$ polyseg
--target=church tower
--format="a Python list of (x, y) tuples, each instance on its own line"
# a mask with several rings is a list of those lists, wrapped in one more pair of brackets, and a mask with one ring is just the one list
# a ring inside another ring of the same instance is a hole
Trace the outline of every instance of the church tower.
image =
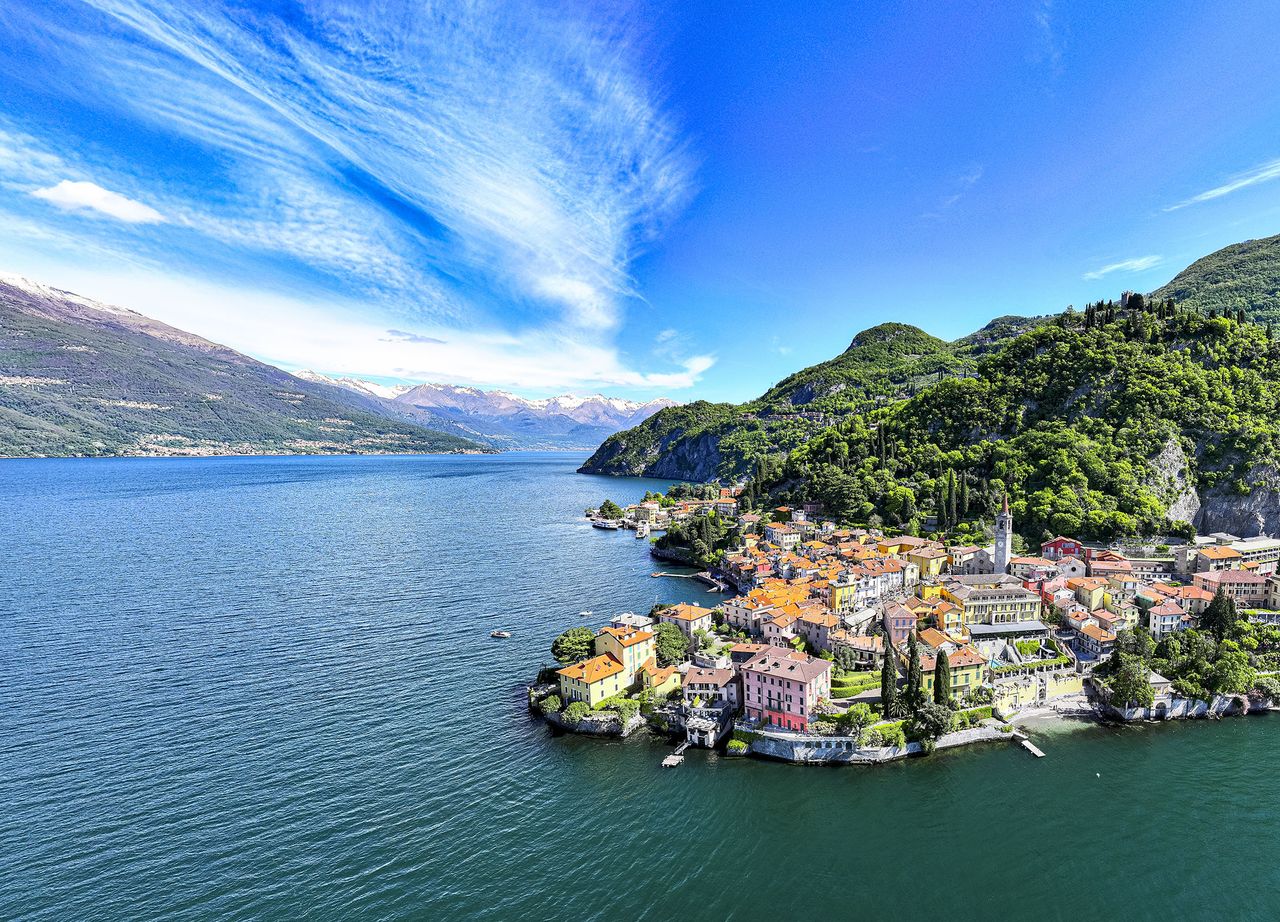
[(997, 574), (1004, 574), (1008, 572), (1011, 556), (1013, 525), (1013, 519), (1006, 492), (1003, 499), (1002, 508), (996, 519), (995, 532), (994, 569)]

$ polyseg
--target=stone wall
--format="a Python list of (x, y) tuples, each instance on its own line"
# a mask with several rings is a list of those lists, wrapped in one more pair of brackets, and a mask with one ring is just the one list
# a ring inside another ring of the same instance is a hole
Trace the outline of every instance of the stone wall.
[[(762, 757), (804, 764), (874, 764), (902, 759), (925, 750), (919, 742), (911, 742), (901, 747), (860, 747), (855, 737), (820, 735), (766, 731), (752, 731), (755, 737), (749, 745), (749, 753)], [(1012, 734), (1002, 733), (994, 727), (982, 726), (947, 734), (938, 740), (935, 748), (943, 749), (983, 742), (1006, 742), (1012, 740)]]

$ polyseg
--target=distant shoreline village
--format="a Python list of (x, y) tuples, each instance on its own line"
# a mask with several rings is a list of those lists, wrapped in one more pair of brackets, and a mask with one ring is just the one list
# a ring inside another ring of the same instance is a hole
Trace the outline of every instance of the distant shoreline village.
[(940, 538), (888, 534), (875, 527), (837, 527), (816, 504), (758, 509), (740, 488), (681, 484), (624, 509), (609, 501), (587, 512), (594, 526), (650, 538), (653, 557), (703, 570), (696, 576), (723, 595), (713, 604), (656, 605), (648, 614), (623, 613), (598, 628), (570, 627), (550, 647), (558, 665), (544, 668), (529, 689), (529, 706), (560, 731), (625, 737), (645, 727), (680, 743), (671, 765), (689, 745), (800, 763), (878, 763), (972, 743), (1017, 741), (1042, 756), (1014, 723), (1035, 717), (1067, 717), (1122, 722), (1266, 713), (1280, 697), (1280, 538), (1212, 534), (1174, 545), (1095, 546), (1063, 535), (1047, 538), (1031, 551), (1017, 533), (1007, 496), (1001, 498), (987, 544), (949, 544)]

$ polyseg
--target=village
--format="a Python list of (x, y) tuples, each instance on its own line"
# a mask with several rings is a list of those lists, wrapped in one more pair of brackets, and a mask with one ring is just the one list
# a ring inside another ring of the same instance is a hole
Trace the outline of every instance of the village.
[[(647, 724), (684, 744), (797, 762), (879, 762), (984, 741), (1026, 740), (1014, 724), (1027, 715), (1058, 715), (1122, 721), (1221, 716), (1266, 711), (1280, 692), (1280, 538), (1211, 534), (1178, 545), (1094, 546), (1062, 535), (1041, 542), (1035, 554), (1017, 554), (1013, 515), (1006, 496), (987, 546), (950, 545), (941, 540), (837, 526), (815, 504), (739, 514), (737, 490), (720, 487), (715, 495), (652, 496), (623, 510), (613, 506), (614, 523), (643, 535), (669, 528), (731, 528), (728, 547), (702, 578), (727, 595), (713, 604), (657, 606), (647, 614), (623, 613), (598, 629), (570, 628), (552, 646), (561, 668), (544, 671), (530, 691), (530, 705), (561, 729), (588, 734), (625, 735)], [(655, 547), (655, 557), (677, 559)]]

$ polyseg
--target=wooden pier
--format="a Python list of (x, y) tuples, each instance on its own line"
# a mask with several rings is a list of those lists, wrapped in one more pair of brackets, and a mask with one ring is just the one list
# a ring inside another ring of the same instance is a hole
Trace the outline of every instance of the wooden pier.
[(672, 754), (664, 758), (661, 764), (663, 768), (678, 767), (684, 760), (684, 752), (691, 745), (687, 741), (680, 744)]
[(1029, 739), (1022, 739), (1021, 746), (1038, 758), (1043, 758), (1046, 754), (1033, 744), (1031, 743)]

